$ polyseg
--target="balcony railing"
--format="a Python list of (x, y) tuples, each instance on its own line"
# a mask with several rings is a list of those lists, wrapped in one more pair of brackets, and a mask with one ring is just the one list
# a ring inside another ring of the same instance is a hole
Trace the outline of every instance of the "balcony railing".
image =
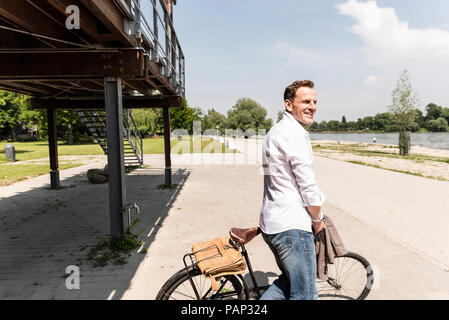
[(116, 0), (127, 16), (125, 23), (125, 28), (129, 34), (132, 34), (143, 41), (150, 49), (149, 54), (150, 59), (157, 62), (161, 65), (161, 74), (168, 77), (170, 83), (176, 90), (179, 95), (185, 96), (185, 58), (178, 39), (175, 32), (172, 21), (163, 0)]

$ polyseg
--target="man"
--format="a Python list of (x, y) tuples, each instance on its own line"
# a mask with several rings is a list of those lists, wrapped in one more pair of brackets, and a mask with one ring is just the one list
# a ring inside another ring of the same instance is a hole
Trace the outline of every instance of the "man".
[(265, 138), (262, 157), (264, 170), (264, 194), (260, 217), (260, 226), (264, 239), (274, 254), (278, 266), (282, 273), (262, 296), (263, 300), (281, 300), (285, 299), (304, 300), (317, 299), (316, 278), (316, 260), (313, 230), (316, 234), (324, 228), (323, 216), (321, 208), (325, 198), (317, 186), (313, 169), (313, 154), (308, 133), (304, 127), (313, 123), (317, 100), (313, 82), (308, 80), (294, 82), (285, 89), (284, 96), (285, 111), (282, 119), (270, 130)]

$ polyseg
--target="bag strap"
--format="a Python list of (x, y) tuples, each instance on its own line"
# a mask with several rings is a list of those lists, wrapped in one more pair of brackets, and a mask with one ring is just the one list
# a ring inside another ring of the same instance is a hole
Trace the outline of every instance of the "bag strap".
[(218, 284), (216, 278), (213, 276), (208, 277), (210, 278), (211, 282), (211, 287), (213, 291), (218, 291), (219, 287), (218, 289)]

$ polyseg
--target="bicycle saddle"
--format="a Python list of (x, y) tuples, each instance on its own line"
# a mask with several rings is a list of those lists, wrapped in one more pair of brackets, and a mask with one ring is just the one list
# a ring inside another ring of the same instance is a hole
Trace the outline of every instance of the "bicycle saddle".
[(252, 228), (232, 228), (229, 232), (229, 234), (232, 240), (241, 244), (246, 244), (249, 242), (258, 235), (261, 231), (259, 227), (254, 227)]

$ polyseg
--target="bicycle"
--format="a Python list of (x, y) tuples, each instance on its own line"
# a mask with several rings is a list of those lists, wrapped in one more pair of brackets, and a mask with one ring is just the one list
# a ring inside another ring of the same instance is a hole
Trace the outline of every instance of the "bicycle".
[[(214, 292), (210, 285), (210, 280), (205, 278), (194, 260), (193, 253), (186, 254), (183, 258), (185, 268), (174, 274), (163, 286), (157, 295), (156, 300), (245, 300), (254, 299), (258, 300), (269, 286), (259, 286), (254, 273), (245, 245), (260, 233), (260, 228), (252, 228), (244, 229), (232, 228), (230, 232), (230, 238), (233, 243), (240, 251), (246, 262), (253, 287), (249, 287), (247, 282), (242, 275), (230, 275), (221, 277), (218, 281), (219, 285), (218, 291)], [(373, 270), (368, 261), (359, 254), (349, 251), (344, 256), (335, 257), (334, 264), (328, 264), (328, 281), (317, 280), (319, 299), (363, 300), (368, 296), (374, 282)], [(192, 264), (187, 265), (186, 260), (188, 256)]]

